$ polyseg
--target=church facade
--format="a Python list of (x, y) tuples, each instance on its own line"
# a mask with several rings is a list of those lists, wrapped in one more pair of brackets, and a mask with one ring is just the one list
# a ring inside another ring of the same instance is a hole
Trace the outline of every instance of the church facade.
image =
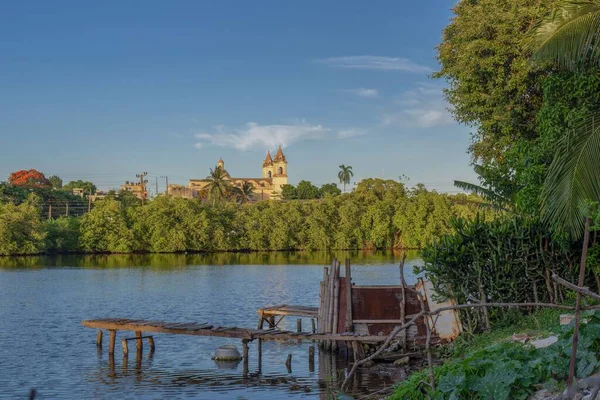
[[(220, 159), (217, 164), (224, 170), (226, 179), (234, 186), (240, 187), (247, 182), (251, 183), (254, 187), (253, 196), (254, 200), (276, 200), (281, 199), (282, 187), (288, 183), (287, 166), (287, 160), (282, 150), (281, 145), (273, 158), (269, 150), (262, 164), (262, 177), (258, 178), (244, 178), (232, 177), (225, 168), (224, 160)], [(200, 198), (200, 194), (209, 182), (207, 179), (190, 179), (187, 187), (171, 185), (169, 187), (169, 194), (176, 196)]]

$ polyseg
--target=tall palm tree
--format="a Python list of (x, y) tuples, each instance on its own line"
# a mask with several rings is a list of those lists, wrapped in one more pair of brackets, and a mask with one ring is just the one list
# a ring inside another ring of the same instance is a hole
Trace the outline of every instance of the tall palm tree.
[[(546, 179), (542, 205), (542, 212), (544, 219), (556, 227), (567, 230), (573, 238), (580, 238), (584, 229), (586, 214), (585, 206), (587, 201), (600, 201), (600, 170), (597, 164), (600, 159), (600, 112), (587, 116), (562, 138)], [(550, 14), (535, 24), (527, 37), (525, 48), (532, 52), (532, 59), (537, 62), (551, 62), (561, 68), (573, 71), (585, 70), (586, 67), (600, 65), (600, 0), (564, 0), (559, 2)]]
[(210, 168), (210, 173), (206, 180), (209, 182), (205, 187), (208, 197), (213, 203), (213, 205), (227, 198), (231, 192), (232, 187), (229, 181), (226, 179), (228, 176), (227, 172), (220, 166), (216, 166), (214, 170)]
[(352, 166), (346, 166), (342, 164), (342, 165), (339, 166), (340, 170), (338, 174), (339, 181), (343, 184), (343, 190), (345, 193), (345, 186), (350, 183), (351, 177), (353, 177), (353, 175)]
[(249, 182), (244, 182), (241, 187), (234, 187), (232, 190), (232, 194), (234, 199), (241, 204), (243, 204), (251, 200), (254, 190), (254, 185)]

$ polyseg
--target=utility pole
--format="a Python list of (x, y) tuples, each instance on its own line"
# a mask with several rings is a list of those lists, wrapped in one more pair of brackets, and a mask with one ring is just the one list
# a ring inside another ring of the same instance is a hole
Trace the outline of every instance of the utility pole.
[(155, 177), (155, 196), (158, 196), (158, 177)]
[(161, 179), (165, 179), (165, 186), (166, 184), (165, 194), (169, 195), (168, 184), (168, 176), (164, 175), (166, 176), (160, 176)]
[(146, 185), (149, 181), (144, 179), (148, 174), (147, 172), (143, 172), (139, 174), (136, 174), (136, 177), (140, 179), (141, 191), (141, 196), (142, 206), (144, 203), (145, 198), (146, 200), (147, 194)]

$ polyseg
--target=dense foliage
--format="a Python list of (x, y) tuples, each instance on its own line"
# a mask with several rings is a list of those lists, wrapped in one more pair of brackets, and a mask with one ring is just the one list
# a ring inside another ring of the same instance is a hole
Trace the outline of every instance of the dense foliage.
[[(315, 200), (297, 201), (265, 201), (243, 204), (234, 201), (215, 203), (206, 201), (160, 196), (143, 204), (130, 193), (110, 193), (107, 198), (96, 202), (90, 212), (79, 218), (41, 219), (39, 208), (30, 205), (22, 210), (38, 225), (33, 226), (40, 238), (38, 247), (27, 247), (26, 253), (45, 252), (162, 252), (308, 249), (312, 250), (353, 249), (420, 248), (434, 237), (453, 232), (449, 222), (452, 217), (473, 217), (478, 211), (477, 197), (463, 195), (451, 196), (429, 191), (419, 184), (414, 190), (407, 190), (402, 183), (389, 180), (367, 179), (360, 183), (352, 193)], [(21, 237), (16, 237), (10, 244), (2, 244), (0, 254), (19, 254)], [(14, 213), (22, 206), (6, 206), (6, 215)]]
[[(431, 399), (493, 399), (497, 400), (516, 399), (526, 399), (543, 385), (549, 389), (557, 389), (559, 382), (566, 378), (569, 363), (574, 323), (562, 327), (557, 342), (545, 348), (537, 349), (529, 345), (511, 342), (497, 343), (445, 363), (441, 366), (435, 368), (436, 391), (428, 394)], [(583, 316), (588, 322), (581, 327), (577, 357), (576, 376), (580, 379), (591, 375), (600, 365), (597, 355), (600, 350), (600, 312), (596, 311), (583, 312)], [(422, 381), (427, 381), (426, 372), (421, 372), (413, 375), (399, 386), (391, 399), (403, 400), (420, 399), (425, 397), (420, 389)]]
[[(551, 274), (556, 273), (566, 279), (576, 276), (579, 248), (571, 248), (569, 242), (552, 241), (548, 233), (538, 221), (512, 216), (485, 221), (478, 217), (471, 221), (456, 219), (452, 220), (453, 234), (442, 236), (424, 249), (423, 253), (424, 265), (420, 270), (431, 280), (440, 296), (454, 298), (460, 305), (471, 301), (504, 302), (535, 302), (558, 303), (564, 295), (551, 281)], [(481, 327), (488, 328), (489, 320), (480, 311), (463, 311), (463, 324), (467, 330), (471, 331)], [(504, 309), (492, 311), (489, 319), (493, 322), (497, 319), (507, 317)], [(593, 273), (588, 273), (590, 284), (596, 285)]]

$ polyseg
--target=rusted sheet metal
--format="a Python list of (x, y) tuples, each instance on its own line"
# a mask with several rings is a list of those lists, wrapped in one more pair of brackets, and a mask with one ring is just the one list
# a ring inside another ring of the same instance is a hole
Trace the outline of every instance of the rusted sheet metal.
[[(352, 312), (353, 320), (400, 320), (400, 307), (402, 296), (402, 290), (400, 286), (376, 286), (362, 287), (354, 286), (352, 290)], [(455, 311), (447, 311), (441, 313), (434, 326), (434, 321), (430, 320), (430, 326), (434, 327), (432, 334), (432, 342), (451, 341), (460, 333), (461, 324)], [(407, 286), (405, 291), (406, 295), (406, 319), (422, 311), (417, 293), (423, 293), (423, 283), (420, 282), (417, 286)], [(376, 336), (388, 335), (399, 323), (360, 323), (354, 324), (354, 331)], [(407, 337), (408, 341), (422, 346), (426, 339), (425, 319), (418, 319), (416, 325), (409, 328)], [(426, 307), (432, 311), (452, 304), (450, 301), (439, 303), (432, 298), (433, 289), (430, 283), (425, 283), (425, 289)], [(345, 307), (340, 309), (340, 316), (344, 313)], [(342, 325), (337, 329), (343, 329)]]
[[(377, 286), (359, 287), (355, 286), (352, 290), (352, 308), (353, 320), (400, 320), (400, 305), (402, 297), (402, 291), (401, 286)], [(356, 331), (363, 332), (373, 335), (388, 336), (399, 323), (363, 323), (354, 325)], [(406, 316), (414, 315), (421, 311), (420, 303), (417, 296), (417, 291), (411, 286), (407, 286), (405, 291), (406, 295)], [(415, 342), (418, 344), (424, 344), (426, 335), (426, 329), (422, 319), (416, 325), (409, 328), (407, 337), (408, 341)]]
[[(433, 318), (432, 324), (435, 322), (434, 328), (437, 334), (444, 341), (453, 341), (462, 331), (462, 327), (456, 310), (441, 311), (436, 318)], [(434, 311), (440, 308), (456, 305), (454, 301), (449, 299), (444, 301), (439, 301), (435, 299), (435, 292), (433, 286), (430, 282), (419, 279), (416, 289), (420, 292), (425, 294), (428, 306), (430, 311)]]

